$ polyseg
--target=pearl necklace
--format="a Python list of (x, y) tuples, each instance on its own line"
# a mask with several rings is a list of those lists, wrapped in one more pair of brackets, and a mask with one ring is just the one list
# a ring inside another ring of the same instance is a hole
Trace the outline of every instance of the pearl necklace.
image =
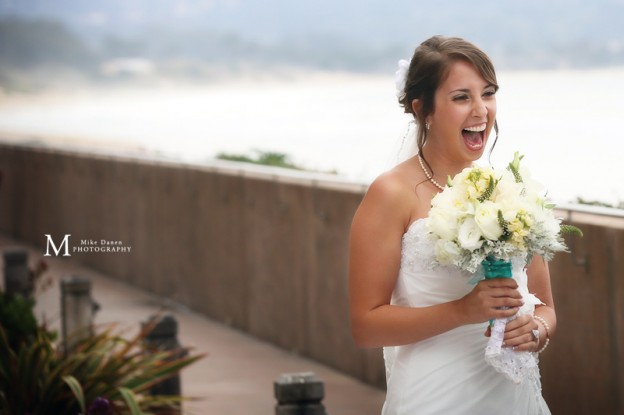
[(418, 159), (421, 167), (425, 175), (429, 181), (442, 191), (444, 191), (445, 188), (438, 183), (430, 174), (426, 168), (423, 161), (422, 157), (418, 153)]

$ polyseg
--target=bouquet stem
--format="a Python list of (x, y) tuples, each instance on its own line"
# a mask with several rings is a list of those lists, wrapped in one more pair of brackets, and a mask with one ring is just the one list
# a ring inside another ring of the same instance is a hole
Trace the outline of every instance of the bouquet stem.
[[(502, 278), (512, 278), (512, 265), (511, 261), (500, 260), (489, 254), (482, 263), (485, 279)], [(491, 337), (485, 354), (496, 355), (500, 354), (501, 348), (503, 342), (505, 327), (509, 319), (502, 319), (490, 320), (489, 322), (491, 329)]]
[[(502, 278), (512, 278), (512, 265), (511, 261), (500, 260), (491, 255), (488, 255), (485, 260), (481, 263), (483, 267), (485, 279)], [(489, 321), (491, 327), (495, 326), (494, 325), (494, 320)]]

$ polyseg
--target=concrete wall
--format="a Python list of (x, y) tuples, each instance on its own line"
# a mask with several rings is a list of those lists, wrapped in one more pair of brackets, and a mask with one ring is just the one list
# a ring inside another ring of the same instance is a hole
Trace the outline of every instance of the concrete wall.
[[(301, 174), (225, 163), (211, 167), (65, 152), (58, 150), (6, 144), (0, 146), (0, 168), (4, 176), (0, 191), (0, 230), (15, 238), (40, 246), (45, 251), (47, 233), (58, 243), (69, 233), (72, 246), (80, 245), (82, 239), (118, 241), (132, 248), (130, 253), (72, 253), (72, 258), (114, 277), (182, 303), (210, 317), (225, 322), (258, 337), (341, 370), (374, 385), (383, 386), (385, 377), (380, 350), (359, 351), (350, 337), (347, 290), (347, 251), (350, 220), (366, 189), (362, 186)], [(624, 251), (624, 218), (571, 211), (564, 212), (587, 233), (583, 239), (569, 238), (572, 255), (560, 254), (550, 265), (559, 321), (557, 337), (541, 358), (544, 393), (554, 413), (622, 413), (624, 390), (624, 288), (622, 255)]]

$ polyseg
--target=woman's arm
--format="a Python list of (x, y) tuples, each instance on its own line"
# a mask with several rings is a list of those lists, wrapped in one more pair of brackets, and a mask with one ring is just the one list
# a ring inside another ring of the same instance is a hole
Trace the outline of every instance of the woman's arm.
[[(414, 196), (406, 194), (405, 187), (390, 173), (376, 180), (371, 186), (354, 217), (350, 241), (349, 279), (350, 310), (353, 336), (359, 347), (375, 347), (413, 343), (447, 331), (465, 324), (483, 322), (493, 318), (509, 317), (516, 313), (522, 302), (514, 279), (494, 279), (480, 282), (471, 293), (461, 299), (428, 307), (414, 308), (389, 305), (397, 279), (400, 264), (402, 236), (410, 223)], [(503, 306), (512, 307), (506, 311), (497, 308)]]

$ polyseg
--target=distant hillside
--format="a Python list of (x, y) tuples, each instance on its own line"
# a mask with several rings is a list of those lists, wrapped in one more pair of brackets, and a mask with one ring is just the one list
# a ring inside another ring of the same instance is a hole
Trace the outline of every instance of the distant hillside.
[(492, 56), (498, 68), (529, 68), (592, 67), (624, 64), (624, 0), (573, 0), (477, 1), (449, 0), (437, 3), (411, 0), (396, 0), (392, 2), (367, 0), (261, 0), (168, 0), (85, 0), (21, 0), (0, 3), (0, 83), (8, 67), (33, 68), (44, 64), (64, 65), (96, 75), (103, 62), (120, 58), (146, 59), (164, 72), (207, 77), (216, 71), (240, 68), (304, 67), (334, 70), (392, 72), (399, 57), (408, 57), (417, 43), (434, 34), (460, 35), (479, 45)]

